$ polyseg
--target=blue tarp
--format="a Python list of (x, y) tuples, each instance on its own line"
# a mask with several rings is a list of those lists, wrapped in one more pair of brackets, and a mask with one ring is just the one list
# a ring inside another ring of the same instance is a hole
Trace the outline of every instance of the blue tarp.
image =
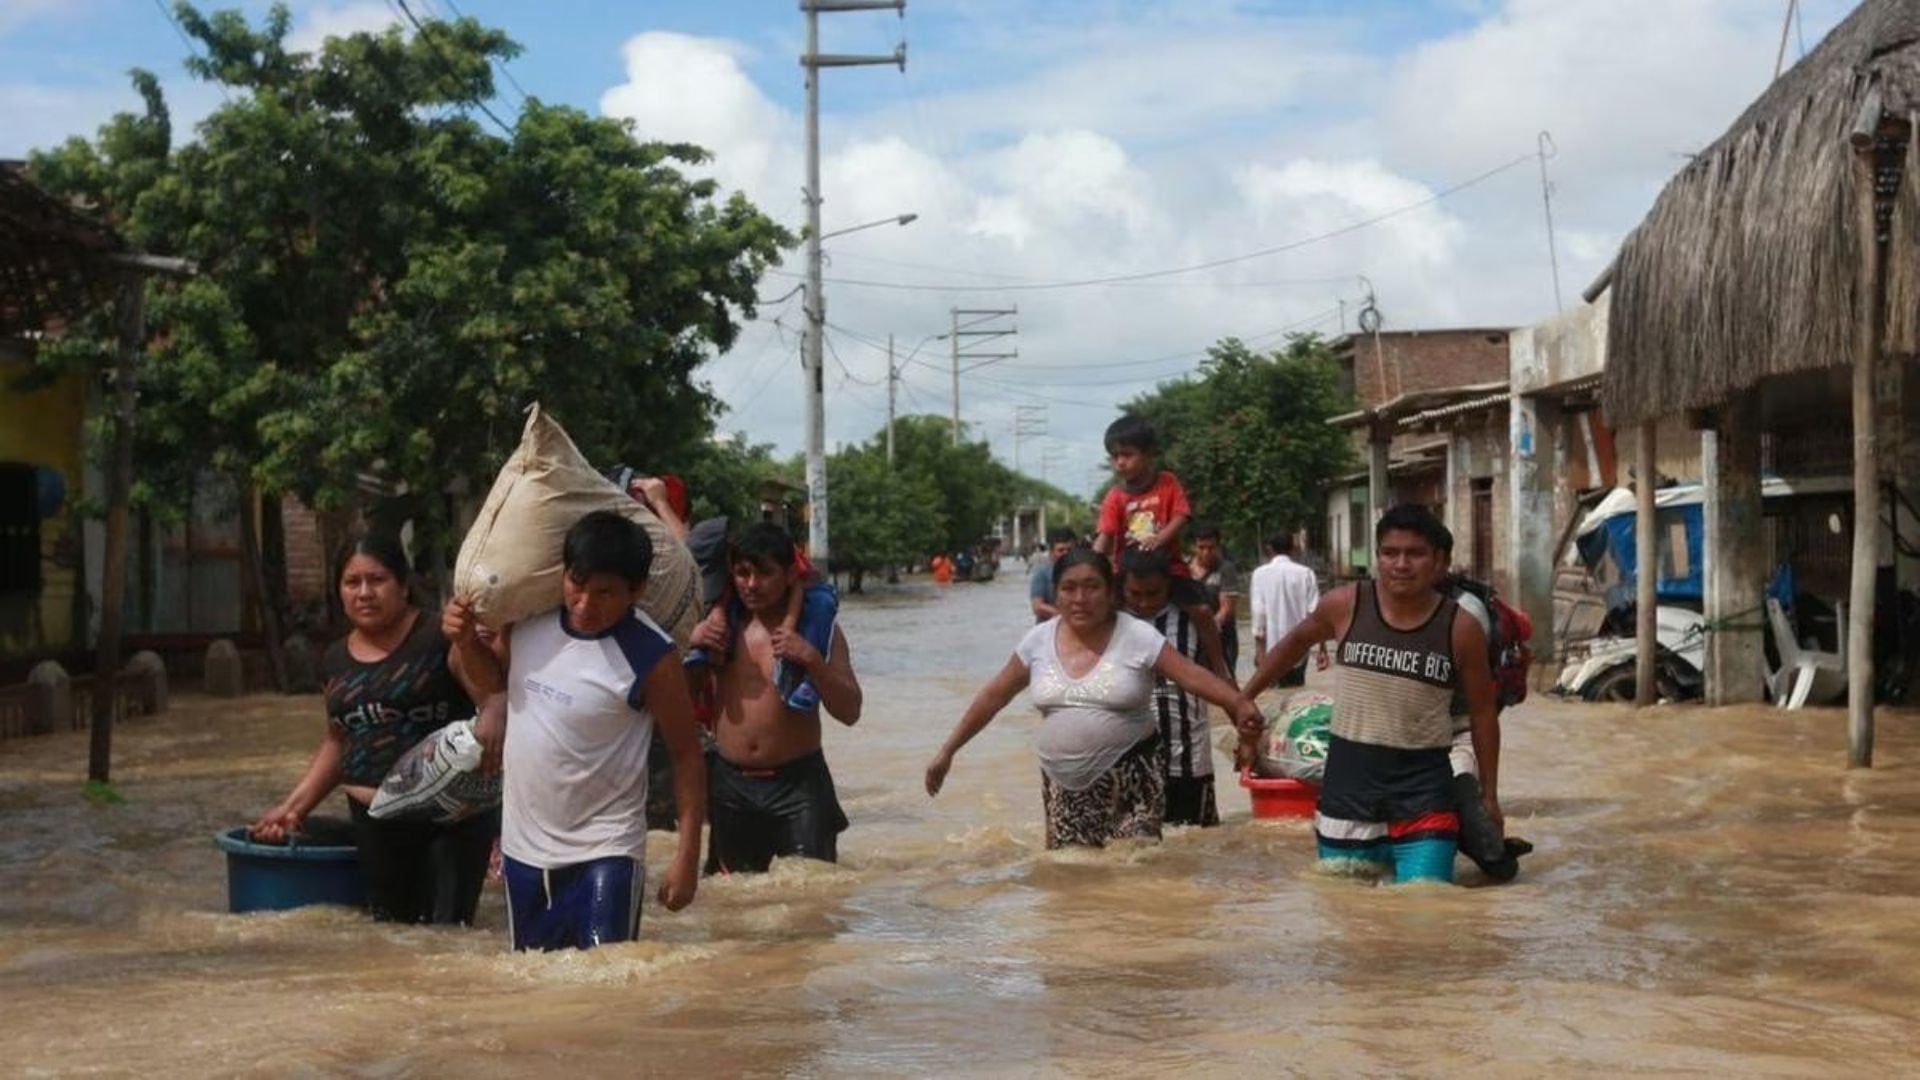
[[(1662, 575), (1655, 578), (1656, 597), (1661, 601), (1701, 601), (1704, 595), (1703, 560), (1704, 521), (1702, 507), (1696, 504), (1661, 509), (1656, 515), (1656, 534), (1664, 550), (1676, 525), (1684, 527), (1686, 550), (1684, 561), (1668, 557), (1660, 560)], [(1630, 597), (1637, 580), (1639, 563), (1635, 533), (1636, 515), (1628, 513), (1609, 517), (1600, 528), (1580, 538), (1580, 556), (1590, 569), (1598, 566), (1607, 554), (1611, 553), (1619, 569), (1625, 594)], [(1685, 570), (1681, 576), (1667, 573), (1676, 569)]]

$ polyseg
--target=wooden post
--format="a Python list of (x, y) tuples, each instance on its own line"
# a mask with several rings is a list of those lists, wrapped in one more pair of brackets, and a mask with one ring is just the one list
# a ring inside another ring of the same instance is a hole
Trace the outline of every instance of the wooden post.
[(1636, 430), (1636, 609), (1636, 678), (1635, 703), (1637, 707), (1646, 707), (1656, 702), (1657, 610), (1656, 580), (1658, 569), (1658, 552), (1655, 504), (1655, 423), (1647, 419)]
[[(1369, 427), (1369, 452), (1368, 513), (1369, 530), (1389, 508), (1390, 497), (1389, 458), (1392, 434), (1389, 422), (1375, 419)], [(1372, 544), (1369, 537), (1361, 542), (1371, 551)]]
[(1848, 768), (1864, 768), (1872, 765), (1874, 734), (1874, 699), (1873, 613), (1878, 562), (1879, 488), (1875, 406), (1875, 372), (1881, 353), (1885, 294), (1882, 248), (1876, 211), (1877, 137), (1881, 122), (1880, 92), (1877, 86), (1868, 93), (1849, 138), (1855, 153), (1856, 227), (1860, 234), (1859, 305), (1851, 389), (1854, 507), (1847, 640), (1848, 688)]
[[(234, 477), (240, 509), (240, 549), (243, 584), (243, 600), (254, 605), (268, 660), (270, 675), (276, 691), (285, 694), (291, 691), (279, 615), (268, 589), (259, 537), (260, 515), (258, 511), (259, 492), (252, 487), (250, 477), (240, 473)], [(438, 580), (446, 580), (443, 574)]]
[(115, 308), (118, 338), (111, 414), (114, 420), (112, 450), (108, 474), (106, 531), (102, 567), (101, 621), (97, 650), (89, 748), (88, 779), (102, 783), (109, 782), (112, 729), (121, 659), (125, 598), (128, 523), (131, 480), (138, 357), (145, 340), (145, 276), (137, 272), (123, 273)]

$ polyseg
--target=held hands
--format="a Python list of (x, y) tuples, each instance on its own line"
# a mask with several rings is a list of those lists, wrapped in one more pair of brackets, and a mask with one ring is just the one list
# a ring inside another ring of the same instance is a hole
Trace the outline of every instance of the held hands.
[(442, 621), (442, 634), (451, 644), (463, 646), (474, 644), (479, 640), (478, 634), (479, 624), (468, 601), (456, 598), (449, 601), (443, 610)]
[(657, 892), (657, 900), (668, 911), (678, 911), (688, 906), (693, 900), (697, 890), (698, 870), (696, 865), (691, 865), (677, 857), (670, 865)]
[(1233, 723), (1243, 742), (1257, 739), (1265, 729), (1265, 719), (1258, 707), (1242, 696), (1232, 707), (1230, 711)]

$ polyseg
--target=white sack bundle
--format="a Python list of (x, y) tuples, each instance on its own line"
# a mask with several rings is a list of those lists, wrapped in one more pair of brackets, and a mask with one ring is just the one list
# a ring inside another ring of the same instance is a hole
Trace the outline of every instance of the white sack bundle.
[(478, 619), (496, 629), (557, 608), (562, 604), (562, 546), (567, 531), (588, 512), (611, 508), (645, 527), (652, 541), (653, 559), (640, 607), (684, 649), (700, 614), (697, 608), (697, 568), (687, 548), (647, 508), (595, 471), (559, 424), (535, 406), (530, 409), (521, 444), (500, 471), (479, 514), (463, 540), (454, 569), (453, 595), (471, 602)]

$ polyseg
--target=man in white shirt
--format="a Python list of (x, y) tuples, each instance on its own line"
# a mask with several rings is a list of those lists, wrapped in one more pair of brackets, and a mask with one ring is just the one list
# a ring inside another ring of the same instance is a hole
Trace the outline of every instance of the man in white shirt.
[[(1318, 579), (1312, 570), (1292, 560), (1293, 539), (1290, 533), (1282, 532), (1273, 535), (1266, 544), (1269, 561), (1253, 570), (1248, 590), (1255, 650), (1254, 657), (1256, 669), (1263, 662), (1269, 647), (1275, 646), (1314, 610), (1319, 601)], [(1305, 685), (1305, 659), (1300, 665), (1276, 681), (1277, 687), (1295, 687)], [(1328, 655), (1323, 642), (1317, 664), (1323, 669), (1328, 665)]]
[(645, 865), (648, 760), (656, 724), (672, 760), (678, 819), (678, 848), (659, 889), (659, 903), (670, 912), (685, 907), (696, 895), (707, 780), (690, 694), (673, 640), (635, 607), (649, 575), (653, 548), (645, 530), (615, 511), (586, 514), (565, 536), (561, 608), (507, 627), (490, 650), (478, 641), (469, 607), (451, 603), (442, 625), (465, 663), (489, 670), (488, 686), (506, 689), (508, 720), (503, 757), (504, 787), (501, 847), (511, 945), (515, 950), (581, 948), (632, 940), (638, 932)]

